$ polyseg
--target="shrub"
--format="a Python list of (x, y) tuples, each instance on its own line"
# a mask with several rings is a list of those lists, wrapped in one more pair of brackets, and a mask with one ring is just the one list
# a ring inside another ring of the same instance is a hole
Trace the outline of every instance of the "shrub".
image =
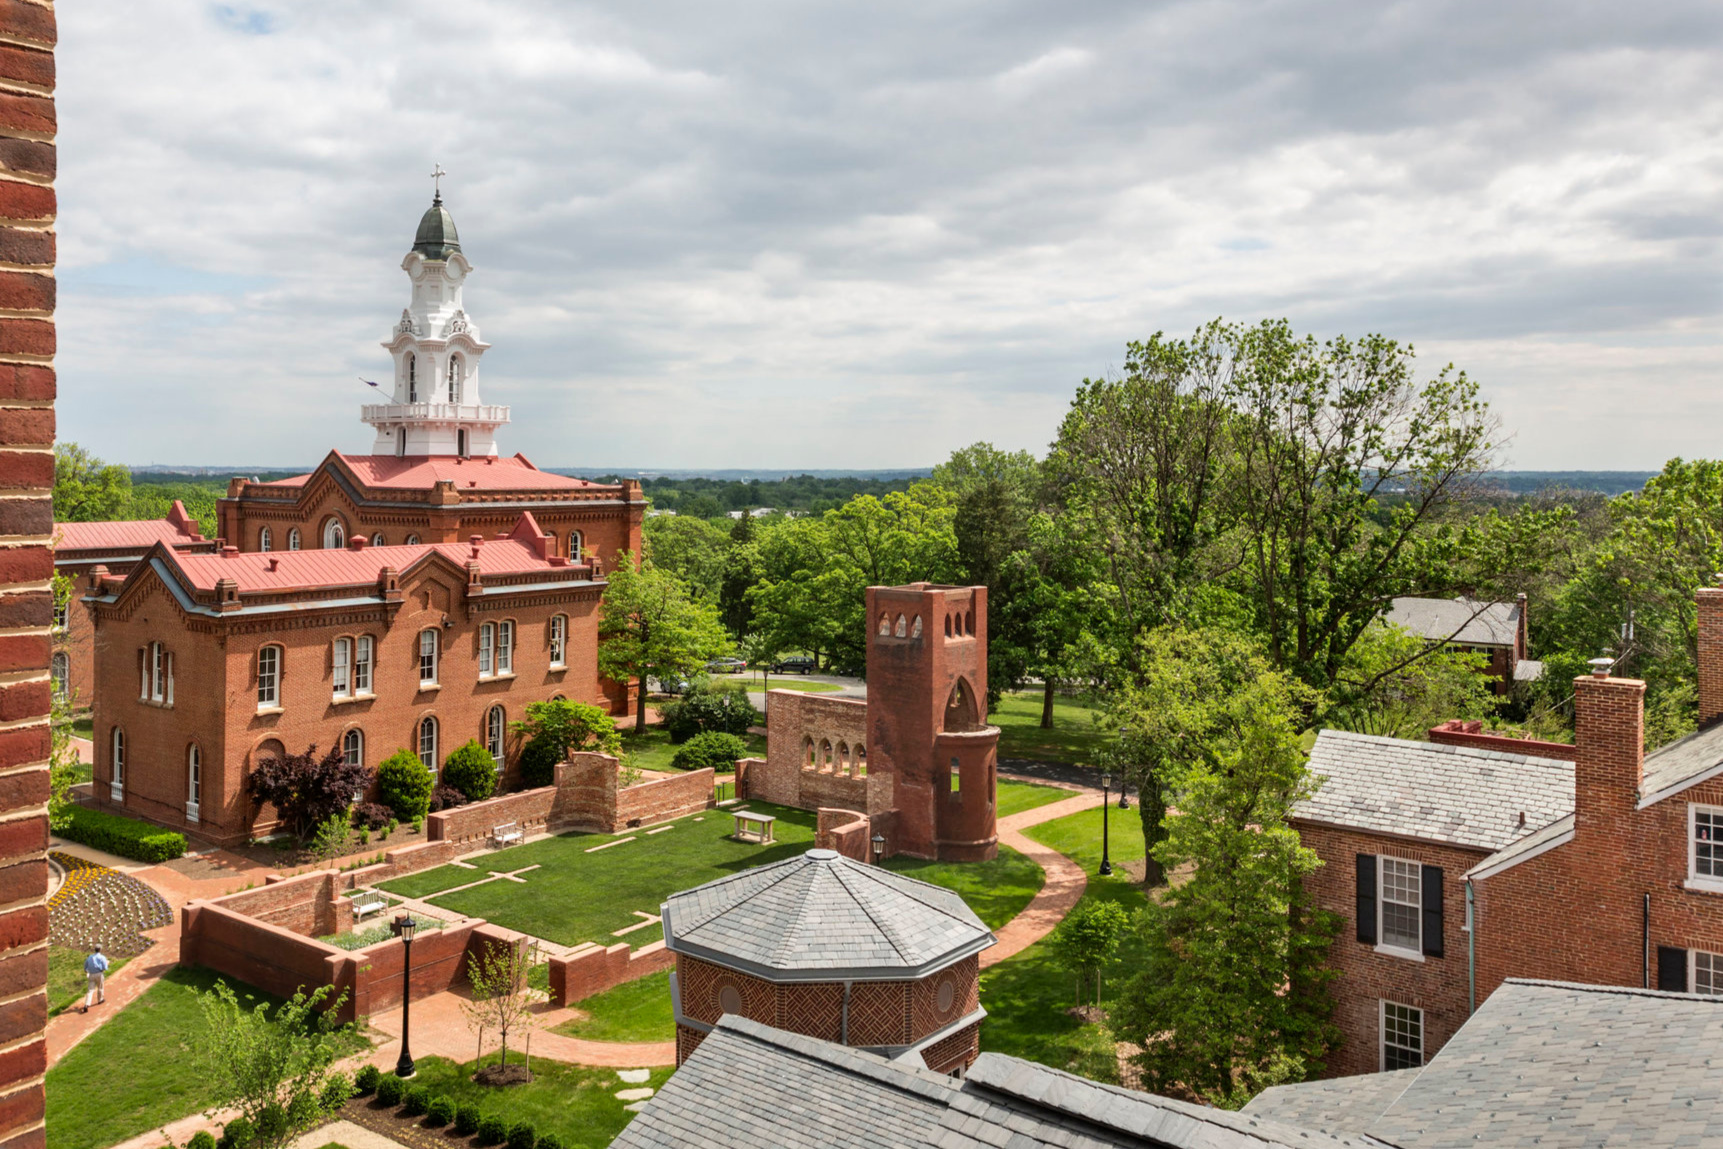
[(466, 1104), (457, 1107), (454, 1119), (455, 1132), (462, 1136), (471, 1136), (479, 1130), (482, 1119), (480, 1111), (476, 1105)]
[(560, 1138), (554, 1133), (546, 1133), (539, 1136), (537, 1144), (537, 1149), (564, 1149), (564, 1145)]
[(411, 829), (414, 834), (418, 834), (422, 832), (423, 828), (423, 815), (413, 817), (411, 824)]
[(468, 798), (463, 792), (451, 786), (439, 784), (432, 791), (428, 808), (429, 812), (433, 812), (460, 807), (468, 803)]
[(478, 1128), (478, 1144), (487, 1146), (501, 1144), (507, 1139), (509, 1130), (502, 1118), (495, 1116), (487, 1116), (482, 1119)]
[(527, 789), (553, 785), (556, 765), (563, 757), (554, 739), (543, 736), (532, 738), (522, 749), (518, 759), (518, 767), (521, 784)]
[(145, 822), (80, 806), (73, 806), (69, 812), (69, 819), (65, 827), (56, 831), (61, 837), (111, 853), (143, 862), (158, 863), (172, 860), (183, 855), (186, 849), (186, 840), (183, 835)]
[(382, 803), (390, 808), (399, 819), (408, 820), (423, 816), (426, 811), (433, 786), (433, 779), (430, 772), (414, 753), (404, 749), (394, 753), (379, 766), (377, 772), (378, 793)]
[(348, 763), (339, 743), (319, 758), (315, 744), (300, 754), (266, 756), (260, 759), (246, 778), (247, 793), (257, 804), (274, 804), (280, 817), (302, 841), (310, 837), (321, 825), (338, 817), (345, 819), (349, 805), (369, 789), (373, 773), (369, 767)]
[(380, 830), (391, 822), (394, 814), (389, 807), (377, 802), (362, 802), (352, 808), (351, 816), (354, 825), (370, 830)]
[(435, 1127), (447, 1126), (456, 1119), (456, 1103), (444, 1094), (433, 1099), (428, 1107), (426, 1124)]
[(745, 689), (739, 684), (708, 683), (698, 686), (661, 707), (663, 723), (673, 742), (680, 744), (700, 734), (716, 732), (740, 736), (745, 735), (749, 728), (762, 723), (762, 717), (749, 700)]
[(392, 1074), (385, 1074), (380, 1079), (376, 1088), (376, 1098), (383, 1105), (391, 1108), (400, 1105), (406, 1089), (405, 1081), (399, 1077)]
[(332, 1111), (341, 1107), (357, 1093), (353, 1080), (343, 1073), (335, 1073), (327, 1080), (319, 1096), (319, 1102), (324, 1111)]
[(426, 1114), (430, 1101), (429, 1087), (422, 1085), (414, 1085), (406, 1090), (404, 1097), (403, 1112), (408, 1116), (420, 1116)]
[(256, 1131), (251, 1121), (240, 1115), (228, 1122), (218, 1143), (218, 1149), (244, 1149), (256, 1139)]
[(734, 763), (748, 754), (747, 745), (742, 739), (732, 734), (719, 732), (704, 732), (692, 737), (678, 749), (671, 762), (673, 768), (684, 770), (695, 770), (709, 767), (720, 772), (734, 771)]
[(357, 1073), (355, 1079), (355, 1085), (359, 1095), (367, 1095), (376, 1091), (381, 1077), (381, 1072), (375, 1065), (365, 1065)]
[(507, 1136), (507, 1149), (535, 1149), (537, 1139), (535, 1127), (528, 1122), (522, 1121), (516, 1123), (509, 1128)]
[(442, 777), (447, 786), (461, 792), (468, 801), (481, 801), (491, 796), (495, 791), (498, 777), (495, 761), (486, 748), (476, 740), (470, 740), (450, 754), (444, 761)]
[(194, 1134), (188, 1143), (187, 1149), (216, 1149), (217, 1142), (214, 1136), (207, 1131), (200, 1131)]
[(290, 1124), (288, 1109), (279, 1103), (272, 1103), (264, 1106), (257, 1116), (255, 1140), (265, 1145), (276, 1145), (285, 1140)]

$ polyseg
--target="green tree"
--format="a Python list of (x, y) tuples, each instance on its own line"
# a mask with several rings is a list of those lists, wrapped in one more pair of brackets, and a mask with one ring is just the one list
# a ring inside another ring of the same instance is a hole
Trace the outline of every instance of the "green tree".
[(1486, 655), (1427, 641), (1402, 627), (1379, 621), (1366, 629), (1348, 655), (1339, 677), (1347, 702), (1324, 712), (1327, 724), (1348, 730), (1387, 737), (1420, 740), (1432, 726), (1451, 719), (1484, 719), (1497, 713), (1498, 702)]
[(637, 729), (644, 729), (648, 678), (686, 677), (700, 670), (708, 660), (728, 654), (734, 645), (717, 617), (716, 606), (691, 599), (683, 583), (670, 573), (647, 565), (637, 570), (632, 556), (622, 551), (609, 578), (600, 613), (598, 664), (600, 672), (616, 682), (639, 681)]
[(1100, 976), (1113, 957), (1130, 924), (1130, 917), (1118, 903), (1096, 899), (1086, 899), (1079, 902), (1056, 927), (1050, 939), (1050, 944), (1055, 960), (1075, 977), (1078, 985), (1077, 1004), (1082, 1005), (1082, 990), (1092, 977), (1095, 987), (1095, 1005), (1100, 1005)]
[(1141, 916), (1132, 962), (1137, 972), (1109, 1013), (1116, 1035), (1143, 1048), (1136, 1060), (1148, 1089), (1162, 1093), (1179, 1087), (1224, 1108), (1237, 1108), (1265, 1086), (1313, 1075), (1337, 1039), (1326, 985), (1333, 975), (1324, 961), (1339, 919), (1312, 904), (1303, 881), (1321, 863), (1288, 823), (1292, 807), (1315, 788), (1300, 749), (1296, 684), (1263, 662), (1259, 679), (1244, 684), (1222, 703), (1228, 718), (1215, 724), (1205, 762), (1182, 778), (1177, 812), (1155, 854), (1163, 867), (1190, 875), (1152, 902)]
[(470, 801), (483, 801), (495, 792), (499, 775), (497, 764), (487, 749), (473, 738), (449, 754), (443, 764), (441, 782), (460, 791)]
[(536, 742), (542, 741), (551, 748), (559, 762), (572, 752), (593, 751), (614, 755), (621, 751), (621, 735), (616, 729), (614, 719), (597, 706), (564, 699), (554, 699), (530, 703), (525, 707), (526, 718), (513, 724), (514, 731)]
[(717, 602), (725, 572), (727, 555), (731, 547), (730, 537), (722, 528), (697, 518), (680, 515), (661, 515), (648, 518), (643, 527), (645, 557), (653, 567), (673, 574), (685, 583), (694, 597), (707, 602)]
[(103, 462), (77, 443), (62, 441), (55, 445), (55, 482), (53, 498), (55, 520), (61, 522), (105, 521), (129, 518), (132, 484), (129, 470), (122, 466)]
[(380, 801), (391, 808), (401, 820), (410, 820), (423, 817), (427, 811), (430, 797), (435, 782), (431, 772), (415, 753), (401, 748), (377, 766), (376, 781)]
[(352, 1039), (353, 1025), (339, 1025), (334, 1018), (346, 993), (336, 996), (333, 986), (320, 987), (309, 994), (298, 992), (271, 1011), (265, 1002), (246, 1009), (226, 982), (220, 981), (199, 997), (206, 1028), (201, 1042), (196, 1043), (199, 1068), (218, 1093), (217, 1105), (236, 1107), (256, 1131), (255, 1145), (271, 1149), (289, 1144), (327, 1120), (339, 1091), (329, 1085), (340, 1077), (333, 1064)]

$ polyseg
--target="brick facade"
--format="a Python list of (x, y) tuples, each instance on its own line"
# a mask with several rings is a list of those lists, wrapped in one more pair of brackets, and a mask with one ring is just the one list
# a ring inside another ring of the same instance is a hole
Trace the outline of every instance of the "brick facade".
[(0, 236), (0, 472), (0, 671), (0, 865), (8, 874), (4, 902), (0, 904), (0, 1149), (39, 1149), (43, 1144), (47, 953), (46, 866), (41, 862), (47, 839), (46, 823), (52, 559), (50, 548), (56, 389), (54, 308), (56, 125), (54, 94), (56, 19), (52, 3), (6, 0), (0, 4), (0, 35), (7, 41), (0, 60)]

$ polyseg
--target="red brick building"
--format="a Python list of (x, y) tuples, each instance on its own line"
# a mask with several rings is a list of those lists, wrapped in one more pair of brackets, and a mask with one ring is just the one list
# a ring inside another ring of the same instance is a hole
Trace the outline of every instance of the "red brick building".
[(562, 697), (622, 710), (624, 691), (601, 682), (596, 671), (597, 612), (604, 581), (593, 567), (554, 554), (530, 515), (522, 515), (509, 535), (463, 543), (373, 547), (359, 535), (340, 550), (256, 553), (182, 554), (159, 542), (126, 577), (95, 568), (85, 597), (96, 622), (95, 795), (98, 803), (228, 844), (269, 828), (274, 816), (245, 797), (245, 779), (260, 758), (340, 745), (351, 760), (373, 766), (400, 748), (412, 750), (435, 771), (450, 751), (475, 738), (506, 768), (512, 752), (508, 729), (531, 701)]
[(56, 688), (70, 697), (79, 709), (93, 705), (95, 691), (93, 622), (87, 606), (81, 600), (81, 586), (98, 564), (114, 574), (127, 574), (158, 542), (179, 553), (213, 553), (220, 548), (216, 540), (203, 538), (199, 525), (176, 500), (166, 519), (111, 522), (60, 523), (54, 526), (54, 573), (72, 580), (74, 592), (66, 607), (56, 610), (51, 671)]
[(1506, 978), (1530, 978), (1723, 995), (1723, 711), (1723, 588), (1698, 592), (1700, 731), (1648, 754), (1643, 751), (1643, 682), (1609, 676), (1608, 660), (1595, 660), (1593, 675), (1576, 680), (1574, 746), (1519, 743), (1520, 753), (1505, 753), (1503, 739), (1444, 728), (1431, 732), (1446, 743), (1416, 743), (1323, 732), (1312, 752), (1312, 769), (1327, 781), (1298, 812), (1296, 828), (1326, 864), (1309, 880), (1319, 903), (1349, 920), (1332, 949), (1339, 1023), (1347, 1041), (1328, 1066), (1336, 1075), (1423, 1064)]

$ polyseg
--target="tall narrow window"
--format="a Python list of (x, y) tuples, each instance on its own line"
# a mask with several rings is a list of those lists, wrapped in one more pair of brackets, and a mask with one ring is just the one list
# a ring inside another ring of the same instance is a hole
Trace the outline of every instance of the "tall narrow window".
[(150, 687), (149, 696), (151, 700), (159, 703), (165, 700), (166, 678), (166, 658), (164, 648), (160, 642), (152, 642), (149, 647), (150, 669)]
[(504, 708), (499, 705), (491, 707), (486, 716), (486, 741), (487, 749), (493, 759), (497, 771), (500, 775), (504, 768), (504, 747), (505, 715)]
[(363, 765), (363, 736), (361, 731), (357, 729), (351, 729), (345, 732), (342, 743), (344, 764), (355, 767)]
[(1417, 863), (1383, 856), (1380, 862), (1380, 945), (1421, 953), (1422, 866)]
[(341, 549), (345, 544), (345, 535), (342, 523), (338, 519), (332, 518), (326, 522), (323, 533), (323, 549)]
[[(418, 398), (416, 359), (416, 354), (408, 353), (406, 360), (408, 384), (408, 403), (418, 403)], [(403, 428), (403, 439), (405, 433)]]
[(468, 456), (468, 433), (466, 429), (457, 429), (457, 456), (464, 458)]
[(959, 760), (954, 756), (950, 761), (950, 792), (954, 795), (959, 794), (961, 786), (961, 772)]
[(270, 529), (266, 526), (259, 529), (259, 550), (262, 552), (269, 552), (272, 548), (272, 534)]
[(447, 369), (448, 399), (449, 404), (459, 404), (461, 388), (463, 376), (463, 368), (462, 359), (458, 354), (450, 358)]
[(355, 640), (355, 654), (353, 668), (353, 689), (356, 694), (367, 695), (372, 692), (372, 674), (373, 640), (368, 636), (361, 636)]
[(479, 676), (484, 677), (491, 676), (495, 672), (494, 653), (496, 632), (495, 624), (485, 623), (480, 626), (479, 637)]
[(263, 709), (277, 707), (280, 699), (281, 647), (270, 645), (259, 649), (257, 660), (257, 686), (258, 708)]
[(137, 662), (140, 680), (139, 700), (147, 700), (149, 696), (149, 686), (150, 678), (149, 655), (148, 647), (140, 648), (137, 653)]
[(52, 689), (55, 695), (61, 698), (67, 698), (69, 687), (69, 655), (63, 651), (57, 651), (52, 654), (51, 669)]
[(397, 457), (404, 457), (406, 453), (406, 446), (407, 432), (405, 427), (400, 427), (397, 431)]
[(421, 632), (419, 642), (419, 673), (421, 686), (437, 684), (438, 678), (438, 635), (436, 630), (428, 629)]
[(561, 667), (566, 665), (567, 630), (568, 622), (567, 616), (559, 614), (550, 619), (550, 662), (553, 667)]
[(165, 704), (172, 707), (174, 701), (174, 655), (170, 652), (165, 655)]
[(582, 557), (583, 537), (581, 532), (571, 530), (568, 541), (568, 557), (577, 561)]
[(293, 528), (289, 530), (287, 542), (287, 547), (289, 551), (297, 551), (301, 549), (301, 537), (298, 528)]
[(352, 640), (344, 637), (335, 639), (333, 646), (333, 695), (337, 698), (351, 697), (352, 691)]
[(499, 623), (497, 629), (496, 674), (513, 674), (514, 622), (505, 620)]
[(422, 763), (435, 775), (437, 771), (437, 753), (438, 731), (437, 721), (434, 717), (426, 716), (419, 725), (418, 754)]
[(187, 820), (194, 823), (199, 822), (201, 798), (201, 754), (198, 745), (194, 743), (188, 747), (187, 760), (187, 799), (185, 809)]
[(1381, 1005), (1381, 1032), (1382, 1036), (1381, 1067), (1384, 1071), (1421, 1067), (1424, 1063), (1423, 1052), (1423, 1011), (1414, 1007), (1383, 1001)]
[(117, 726), (112, 729), (111, 739), (110, 778), (110, 799), (117, 802), (123, 800), (125, 768), (125, 737), (122, 729)]
[(54, 629), (62, 630), (66, 629), (68, 616), (68, 602), (56, 601), (54, 608), (52, 624)]

